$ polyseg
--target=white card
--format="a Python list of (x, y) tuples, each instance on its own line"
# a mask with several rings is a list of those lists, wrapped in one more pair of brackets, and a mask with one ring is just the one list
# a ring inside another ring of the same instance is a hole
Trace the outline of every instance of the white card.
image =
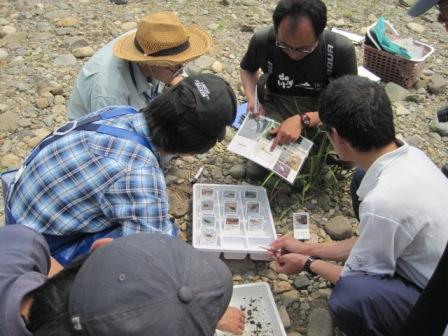
[(293, 213), (293, 226), (294, 238), (298, 239), (299, 240), (306, 240), (310, 239), (309, 222), (309, 213), (307, 212), (301, 212), (299, 213)]

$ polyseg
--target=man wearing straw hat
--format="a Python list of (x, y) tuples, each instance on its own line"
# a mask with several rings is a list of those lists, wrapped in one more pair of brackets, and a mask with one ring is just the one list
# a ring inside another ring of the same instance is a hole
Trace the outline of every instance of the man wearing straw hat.
[(196, 27), (182, 25), (174, 12), (158, 12), (143, 17), (138, 23), (137, 29), (127, 33), (110, 42), (96, 53), (84, 66), (76, 79), (67, 109), (68, 119), (77, 119), (91, 112), (107, 106), (116, 105), (129, 105), (139, 109), (144, 107), (157, 95), (162, 91), (165, 85), (174, 85), (182, 79), (183, 65), (205, 53), (211, 47), (211, 38), (206, 32)]

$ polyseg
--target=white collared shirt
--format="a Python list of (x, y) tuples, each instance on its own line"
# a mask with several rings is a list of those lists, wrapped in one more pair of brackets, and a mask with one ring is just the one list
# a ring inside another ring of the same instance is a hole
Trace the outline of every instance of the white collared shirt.
[(405, 143), (397, 149), (378, 158), (368, 170), (357, 192), (362, 202), (360, 206), (360, 221), (358, 229), (360, 235), (351, 252), (344, 267), (342, 275), (346, 275), (352, 272), (364, 272), (394, 276), (395, 272), (421, 288), (425, 287), (435, 268), (443, 252), (448, 240), (448, 180), (427, 156), (421, 151)]

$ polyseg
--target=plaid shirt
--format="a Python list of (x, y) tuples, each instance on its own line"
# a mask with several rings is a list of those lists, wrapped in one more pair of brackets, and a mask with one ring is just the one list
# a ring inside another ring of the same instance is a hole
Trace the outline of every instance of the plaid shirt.
[[(169, 219), (165, 180), (158, 161), (158, 153), (154, 154), (147, 148), (135, 142), (108, 135), (87, 131), (73, 131), (47, 146), (32, 160), (15, 186), (10, 203), (11, 212), (17, 223), (21, 223), (42, 233), (56, 235), (67, 235), (75, 233), (94, 233), (119, 225), (123, 226), (123, 235), (139, 232), (160, 232), (172, 235), (173, 225)], [(149, 139), (149, 131), (143, 115), (139, 113), (97, 122), (140, 133)]]

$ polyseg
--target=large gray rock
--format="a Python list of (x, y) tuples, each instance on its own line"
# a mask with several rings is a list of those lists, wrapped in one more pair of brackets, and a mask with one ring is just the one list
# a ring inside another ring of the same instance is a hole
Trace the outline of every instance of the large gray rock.
[(15, 34), (17, 31), (15, 27), (13, 26), (6, 25), (0, 29), (0, 38), (2, 38), (7, 35)]
[(94, 51), (91, 47), (87, 46), (85, 47), (76, 48), (72, 50), (72, 54), (77, 58), (91, 57), (94, 53)]
[(436, 117), (431, 123), (430, 125), (430, 129), (435, 132), (436, 132), (442, 136), (448, 136), (448, 122), (440, 123)]
[(64, 10), (56, 10), (54, 11), (48, 12), (43, 16), (47, 19), (55, 19), (68, 17), (72, 14), (70, 11)]
[(428, 90), (430, 93), (437, 94), (441, 94), (447, 86), (448, 85), (448, 81), (444, 79), (444, 77), (438, 74), (434, 74), (430, 79), (428, 83)]
[(41, 32), (47, 32), (52, 30), (54, 28), (47, 22), (40, 22), (36, 23), (36, 29)]
[(288, 308), (289, 307), (295, 302), (299, 301), (300, 297), (300, 293), (296, 290), (291, 290), (280, 294), (280, 298), (282, 303)]
[(303, 274), (301, 274), (297, 276), (296, 277), (294, 280), (294, 285), (297, 289), (302, 290), (300, 289), (305, 289), (311, 284), (311, 280), (305, 275)]
[(207, 55), (203, 55), (197, 59), (192, 62), (189, 62), (186, 67), (186, 72), (190, 75), (192, 75), (203, 72), (205, 70), (210, 70), (211, 67), (215, 61), (213, 58)]
[(315, 308), (311, 313), (309, 317), (307, 331), (307, 336), (333, 336), (333, 321), (331, 316), (328, 310), (320, 308)]
[(404, 100), (409, 96), (411, 95), (410, 91), (393, 82), (389, 82), (385, 87), (386, 92), (391, 102), (403, 101)]
[(18, 123), (19, 119), (17, 115), (10, 111), (8, 111), (0, 115), (0, 130), (5, 131), (11, 131), (11, 132), (15, 131), (18, 127)]
[(0, 103), (0, 113), (6, 112), (9, 108), (9, 105)]
[(248, 257), (244, 258), (246, 259), (240, 260), (224, 260), (227, 265), (233, 274), (243, 274), (247, 272), (255, 272), (256, 270), (256, 266), (254, 262)]
[(9, 55), (8, 51), (4, 48), (0, 48), (0, 60), (5, 60), (7, 59)]
[(395, 108), (395, 112), (397, 116), (409, 115), (410, 113), (410, 112), (405, 106), (400, 103), (396, 103), (394, 104)]
[(346, 217), (342, 216), (336, 216), (331, 219), (325, 224), (324, 228), (327, 234), (334, 240), (343, 240), (349, 238), (353, 235), (352, 227), (349, 221)]
[(89, 46), (89, 42), (83, 38), (81, 37), (73, 37), (69, 36), (71, 37), (66, 38), (63, 43), (63, 46), (69, 49), (69, 50), (73, 50), (75, 49)]
[(409, 29), (418, 33), (423, 33), (425, 31), (425, 27), (417, 23), (413, 22), (409, 22), (407, 25), (407, 26)]
[(17, 45), (24, 45), (27, 41), (28, 43), (28, 35), (24, 32), (16, 32), (18, 33), (9, 34), (3, 37), (2, 43), (3, 42), (7, 42), (11, 43), (7, 46), (12, 49), (18, 49), (16, 48), (11, 48), (11, 45), (17, 44), (15, 45), (17, 48)]
[(239, 164), (237, 164), (233, 166), (232, 167), (229, 171), (230, 175), (235, 179), (240, 179), (244, 177), (246, 172), (246, 168), (245, 165)]
[(220, 181), (223, 177), (223, 175), (222, 168), (217, 166), (213, 166), (215, 167), (212, 167), (211, 172), (212, 178), (213, 178), (215, 182)]
[(76, 65), (76, 59), (74, 55), (70, 54), (65, 54), (67, 55), (60, 55), (55, 58), (54, 63), (55, 65), (60, 66), (71, 66)]
[(21, 162), (20, 158), (13, 154), (9, 153), (8, 153), (1, 158), (0, 165), (4, 167), (11, 168), (15, 168), (19, 166)]
[(260, 180), (266, 177), (268, 173), (268, 170), (252, 161), (248, 160), (246, 164), (246, 176), (251, 179), (254, 180)]

